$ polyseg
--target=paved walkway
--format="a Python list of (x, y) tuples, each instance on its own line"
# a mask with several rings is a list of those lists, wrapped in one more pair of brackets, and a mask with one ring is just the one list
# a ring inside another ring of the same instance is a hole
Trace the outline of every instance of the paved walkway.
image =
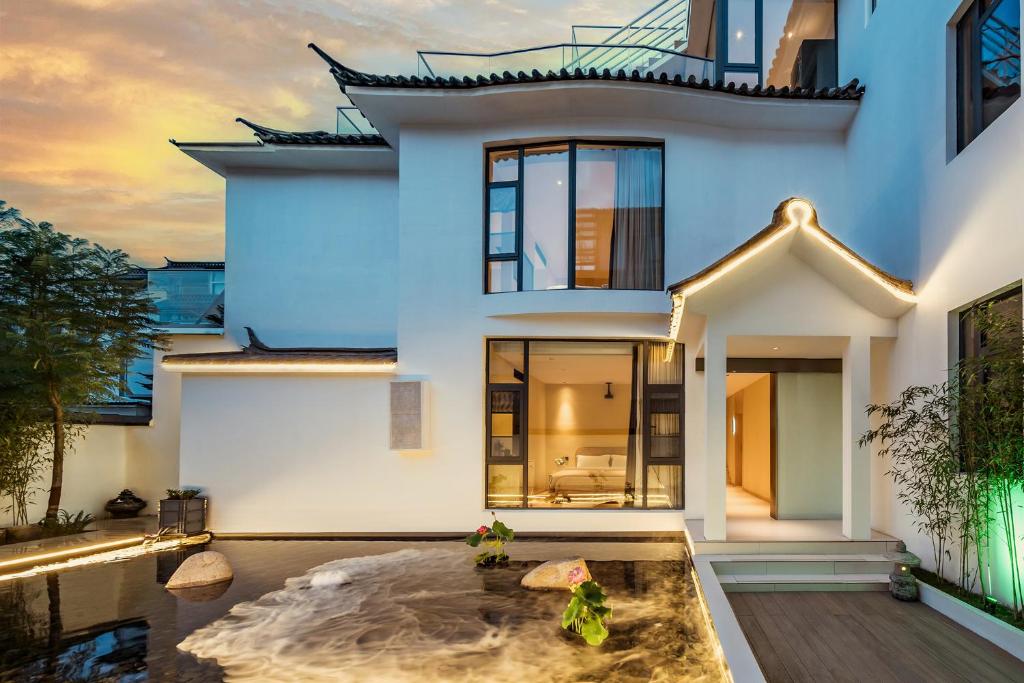
[(156, 533), (156, 516), (146, 516), (126, 520), (100, 520), (94, 523), (94, 529), (82, 533), (10, 544), (0, 545), (0, 573), (66, 559), (70, 557), (127, 546), (142, 538), (147, 533)]
[(727, 597), (769, 683), (804, 681), (941, 682), (1024, 681), (1024, 663), (923, 604), (898, 602), (885, 592), (832, 592), (777, 593), (730, 593)]

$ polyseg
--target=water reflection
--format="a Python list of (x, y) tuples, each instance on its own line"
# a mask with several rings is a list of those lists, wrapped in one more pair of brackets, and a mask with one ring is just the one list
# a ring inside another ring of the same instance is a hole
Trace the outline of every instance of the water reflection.
[(471, 565), (471, 551), (458, 544), (420, 544), (295, 541), (216, 541), (209, 546), (227, 555), (235, 570), (235, 580), (204, 602), (189, 602), (168, 592), (163, 585), (180, 562), (199, 549), (162, 553), (0, 583), (0, 681), (273, 680), (477, 680), (485, 673), (491, 681), (512, 680), (718, 680), (718, 669), (684, 565), (680, 562), (592, 562), (591, 571), (609, 589), (616, 612), (611, 636), (602, 649), (588, 648), (557, 627), (566, 594), (525, 592), (518, 587), (519, 578), (533, 563), (518, 563), (506, 570), (476, 572)]
[(33, 609), (33, 604), (43, 600), (42, 595), (31, 595), (32, 587), (20, 583), (0, 594), (0, 611), (3, 615), (0, 669), (6, 673), (16, 669), (18, 680), (61, 681), (89, 681), (112, 680), (129, 682), (147, 680), (146, 662), (149, 625), (145, 618), (96, 624), (76, 631), (65, 631), (62, 618), (60, 577), (57, 573), (45, 576), (45, 612)]

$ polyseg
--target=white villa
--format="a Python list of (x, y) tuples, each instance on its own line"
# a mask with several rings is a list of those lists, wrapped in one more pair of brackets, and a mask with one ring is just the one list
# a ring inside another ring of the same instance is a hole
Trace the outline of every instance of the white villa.
[(940, 383), (960, 355), (977, 347), (958, 314), (973, 303), (993, 298), (1024, 313), (1024, 108), (1020, 94), (1020, 0), (667, 0), (623, 27), (573, 45), (484, 56), (420, 53), (417, 76), (375, 75), (311, 44), (338, 84), (343, 123), (337, 132), (288, 132), (245, 121), (256, 142), (171, 142), (226, 181), (224, 328), (174, 329), (172, 350), (157, 356), (149, 425), (97, 427), (120, 452), (103, 491), (129, 486), (154, 505), (164, 487), (199, 486), (209, 497), (211, 529), (225, 535), (464, 533), (496, 513), (518, 532), (592, 535), (684, 531), (703, 541), (902, 539), (923, 558), (932, 554), (886, 476), (886, 463), (857, 440), (869, 428), (865, 405), (892, 400), (907, 385)]

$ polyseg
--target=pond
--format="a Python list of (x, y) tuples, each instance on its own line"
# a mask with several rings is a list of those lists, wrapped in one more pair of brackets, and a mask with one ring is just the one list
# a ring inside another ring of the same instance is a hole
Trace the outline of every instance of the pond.
[[(517, 543), (508, 568), (477, 570), (472, 565), (472, 550), (456, 543), (216, 540), (206, 547), (226, 554), (236, 575), (223, 594), (198, 593), (191, 598), (173, 595), (162, 586), (186, 555), (199, 549), (163, 552), (119, 562), (92, 565), (0, 583), (0, 680), (367, 681), (718, 681), (723, 678), (714, 633), (709, 634), (684, 551), (655, 549), (659, 544)], [(560, 629), (559, 620), (569, 593), (528, 591), (519, 587), (520, 578), (542, 559), (577, 554), (585, 556), (592, 574), (605, 588), (614, 611), (609, 637), (599, 649)]]

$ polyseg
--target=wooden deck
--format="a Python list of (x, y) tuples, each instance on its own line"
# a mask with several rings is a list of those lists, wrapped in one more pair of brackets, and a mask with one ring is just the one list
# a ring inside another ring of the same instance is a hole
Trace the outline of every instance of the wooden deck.
[(769, 683), (804, 681), (938, 682), (1024, 681), (1024, 663), (921, 603), (902, 603), (883, 592), (754, 592), (727, 594), (738, 620)]

